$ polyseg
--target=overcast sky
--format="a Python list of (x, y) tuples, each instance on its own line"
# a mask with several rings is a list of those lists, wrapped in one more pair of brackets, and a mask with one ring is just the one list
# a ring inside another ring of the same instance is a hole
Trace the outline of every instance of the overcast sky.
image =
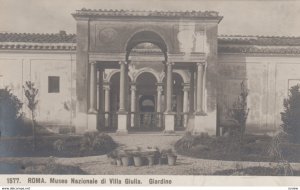
[(219, 34), (263, 35), (292, 36), (300, 36), (300, 0), (217, 0), (0, 0), (0, 32), (52, 33), (56, 33), (60, 30), (64, 30), (68, 33), (76, 33), (76, 25), (75, 21), (71, 15), (75, 10), (83, 8), (100, 9), (122, 9), (145, 10), (213, 10), (218, 11), (220, 15), (224, 17), (219, 26)]

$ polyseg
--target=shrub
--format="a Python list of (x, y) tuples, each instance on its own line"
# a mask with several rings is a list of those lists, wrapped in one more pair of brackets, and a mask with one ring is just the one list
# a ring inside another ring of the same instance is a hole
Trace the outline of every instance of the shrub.
[(116, 148), (117, 145), (113, 139), (108, 135), (104, 133), (94, 132), (88, 132), (86, 133), (85, 133), (81, 141), (80, 146), (80, 151), (83, 152), (97, 152), (106, 153), (111, 151)]
[(38, 103), (37, 97), (38, 93), (39, 90), (35, 87), (34, 83), (30, 81), (26, 81), (25, 84), (25, 86), (23, 86), (25, 94), (26, 99), (27, 97), (28, 104), (27, 102), (27, 107), (30, 109), (31, 113), (32, 126), (33, 144), (33, 150), (37, 149), (36, 148), (36, 125), (37, 127), (36, 120), (36, 111)]
[(59, 133), (62, 134), (75, 133), (75, 127), (63, 127), (59, 128)]
[(249, 92), (243, 80), (240, 85), (241, 90), (240, 94), (235, 102), (233, 103), (232, 108), (229, 109), (229, 116), (238, 123), (240, 128), (238, 130), (241, 134), (242, 135), (243, 135), (245, 131), (247, 116), (248, 118), (249, 109), (247, 106), (247, 99)]
[(66, 145), (65, 146), (65, 141), (64, 141), (60, 139), (59, 139), (55, 141), (54, 140), (53, 146), (54, 150), (58, 151), (59, 152), (63, 151), (65, 149)]
[(300, 141), (300, 137), (299, 139), (300, 133), (300, 116), (299, 118), (300, 112), (300, 88), (299, 83), (298, 85), (292, 86), (289, 90), (289, 94), (288, 98), (284, 99), (283, 106), (284, 106), (284, 110), (281, 114), (281, 119), (283, 123), (281, 126), (283, 129), (288, 135), (291, 142), (299, 143)]
[(15, 135), (15, 134), (18, 130), (17, 131), (18, 124), (21, 118), (22, 114), (20, 111), (22, 107), (22, 103), (21, 102), (16, 96), (12, 94), (11, 90), (7, 88), (3, 88), (5, 89), (0, 89), (0, 135)]

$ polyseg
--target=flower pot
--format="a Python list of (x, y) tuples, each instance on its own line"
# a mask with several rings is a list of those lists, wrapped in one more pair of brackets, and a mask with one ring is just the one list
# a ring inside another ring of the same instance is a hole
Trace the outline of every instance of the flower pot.
[(138, 167), (143, 165), (141, 164), (143, 163), (142, 160), (143, 159), (139, 156), (135, 156), (133, 157), (134, 161), (134, 165)]
[(147, 157), (148, 161), (148, 165), (150, 166), (153, 166), (154, 164), (154, 156), (149, 156)]
[(168, 160), (167, 162), (167, 157), (160, 157), (159, 160), (159, 164), (162, 165), (167, 164)]
[(167, 156), (168, 160), (168, 165), (173, 166), (175, 165), (177, 157), (176, 155), (169, 155)]
[(121, 159), (123, 166), (130, 166), (131, 164), (131, 160), (129, 156), (123, 156), (125, 157), (121, 157)]
[(122, 162), (121, 159), (116, 159), (117, 166), (122, 166)]

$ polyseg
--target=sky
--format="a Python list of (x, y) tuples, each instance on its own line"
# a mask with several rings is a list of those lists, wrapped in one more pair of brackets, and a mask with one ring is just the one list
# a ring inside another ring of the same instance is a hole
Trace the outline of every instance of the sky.
[(65, 30), (68, 33), (76, 33), (76, 23), (74, 19), (71, 15), (74, 11), (82, 8), (99, 9), (118, 9), (141, 10), (167, 10), (182, 11), (191, 10), (202, 11), (209, 10), (218, 11), (220, 15), (224, 17), (219, 26), (219, 34), (234, 35), (253, 35), (276, 36), (300, 36), (300, 0), (0, 0), (0, 32), (35, 33), (56, 33), (61, 30)]

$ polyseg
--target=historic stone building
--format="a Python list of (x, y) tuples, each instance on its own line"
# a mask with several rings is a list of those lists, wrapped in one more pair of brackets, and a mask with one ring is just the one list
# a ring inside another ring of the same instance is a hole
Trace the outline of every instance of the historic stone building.
[[(37, 117), (39, 122), (54, 131), (67, 127), (75, 127), (77, 133), (89, 130), (114, 131), (122, 134), (134, 131), (152, 131), (173, 132), (179, 130), (187, 130), (195, 132), (207, 132), (211, 134), (220, 134), (220, 129), (226, 121), (226, 109), (230, 108), (240, 93), (240, 84), (243, 80), (250, 92), (247, 100), (250, 110), (247, 122), (247, 132), (267, 133), (275, 131), (281, 123), (280, 114), (284, 97), (288, 95), (289, 87), (300, 82), (299, 72), (300, 66), (300, 38), (294, 37), (229, 36), (218, 36), (218, 25), (222, 18), (217, 12), (171, 12), (149, 11), (99, 10), (81, 9), (72, 14), (77, 23), (77, 35), (66, 34), (63, 30), (57, 34), (30, 34), (0, 33), (0, 87), (8, 86), (24, 103), (26, 99), (22, 87), (26, 81), (33, 81), (39, 89), (39, 100)], [(29, 113), (24, 105), (23, 112)]]

